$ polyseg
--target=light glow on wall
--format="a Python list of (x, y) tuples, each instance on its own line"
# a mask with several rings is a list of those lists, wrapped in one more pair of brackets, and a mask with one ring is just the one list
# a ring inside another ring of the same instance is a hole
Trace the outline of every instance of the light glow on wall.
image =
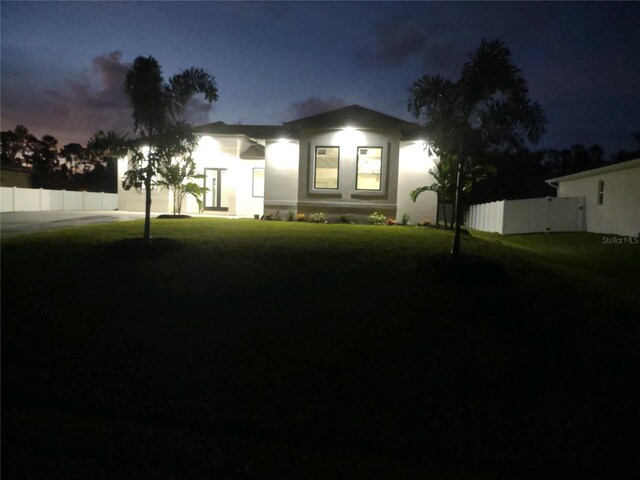
[(209, 136), (202, 136), (199, 141), (194, 156), (200, 156), (204, 157), (212, 155), (219, 151), (220, 147), (219, 141)]
[(298, 144), (287, 139), (281, 138), (275, 142), (267, 144), (266, 153), (266, 157), (271, 165), (280, 170), (289, 170), (296, 169), (298, 164)]
[(332, 145), (337, 145), (344, 148), (347, 151), (354, 151), (359, 146), (366, 144), (366, 138), (363, 132), (352, 127), (347, 127), (335, 133), (332, 140)]

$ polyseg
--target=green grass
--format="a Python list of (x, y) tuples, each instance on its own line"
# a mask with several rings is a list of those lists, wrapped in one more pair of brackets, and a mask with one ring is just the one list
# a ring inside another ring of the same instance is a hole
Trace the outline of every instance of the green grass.
[(142, 222), (108, 224), (2, 239), (2, 426), (3, 478), (243, 478), (254, 479), (485, 478), (620, 477), (629, 467), (637, 467), (637, 426), (640, 302), (638, 298), (639, 245), (604, 245), (600, 235), (574, 234), (503, 236), (475, 232), (463, 238), (464, 263), (449, 265), (450, 233), (426, 228), (308, 224), (243, 220), (153, 220), (152, 233), (157, 240), (149, 250), (132, 241), (142, 233)]

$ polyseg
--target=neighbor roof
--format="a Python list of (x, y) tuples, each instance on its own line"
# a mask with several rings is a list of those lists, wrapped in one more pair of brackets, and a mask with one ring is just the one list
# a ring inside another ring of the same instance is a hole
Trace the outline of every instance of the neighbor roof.
[(342, 128), (346, 127), (367, 128), (408, 128), (415, 127), (417, 124), (356, 105), (352, 105), (342, 108), (310, 116), (284, 123), (284, 126), (300, 128)]
[(547, 180), (544, 181), (547, 183), (552, 183), (575, 180), (617, 171), (633, 168), (640, 167), (640, 158), (631, 160), (601, 167), (580, 172), (559, 177)]

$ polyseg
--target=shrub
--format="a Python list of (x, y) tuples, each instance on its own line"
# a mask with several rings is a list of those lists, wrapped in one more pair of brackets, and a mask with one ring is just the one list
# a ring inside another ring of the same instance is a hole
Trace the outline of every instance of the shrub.
[(383, 214), (377, 212), (373, 212), (368, 218), (370, 223), (374, 225), (384, 225), (386, 221), (386, 216)]
[(401, 224), (404, 225), (408, 225), (410, 217), (410, 215), (406, 213), (404, 213), (402, 217)]
[(349, 224), (352, 223), (349, 216), (347, 215), (342, 215), (340, 218), (340, 222), (345, 224)]
[(295, 219), (299, 222), (304, 222), (305, 220), (305, 214), (301, 213), (297, 214)]
[(289, 221), (293, 221), (295, 217), (295, 211), (292, 209), (288, 209), (288, 216), (287, 220)]
[(396, 225), (396, 219), (392, 218), (388, 218), (390, 219), (387, 219), (387, 224), (391, 226), (394, 225)]
[(425, 219), (418, 223), (419, 226), (430, 226), (431, 224), (431, 223), (430, 219)]
[(324, 213), (320, 212), (316, 213), (314, 213), (310, 215), (309, 220), (310, 222), (315, 223), (326, 223), (326, 217)]

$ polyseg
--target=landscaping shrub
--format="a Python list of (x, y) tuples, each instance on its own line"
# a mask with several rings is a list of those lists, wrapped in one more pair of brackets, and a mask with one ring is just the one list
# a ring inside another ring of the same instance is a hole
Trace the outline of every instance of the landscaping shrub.
[(386, 216), (381, 213), (375, 212), (368, 216), (368, 218), (370, 223), (374, 225), (384, 225), (386, 222)]
[(317, 212), (310, 215), (309, 220), (310, 222), (315, 223), (326, 223), (326, 218), (325, 214), (321, 212)]

